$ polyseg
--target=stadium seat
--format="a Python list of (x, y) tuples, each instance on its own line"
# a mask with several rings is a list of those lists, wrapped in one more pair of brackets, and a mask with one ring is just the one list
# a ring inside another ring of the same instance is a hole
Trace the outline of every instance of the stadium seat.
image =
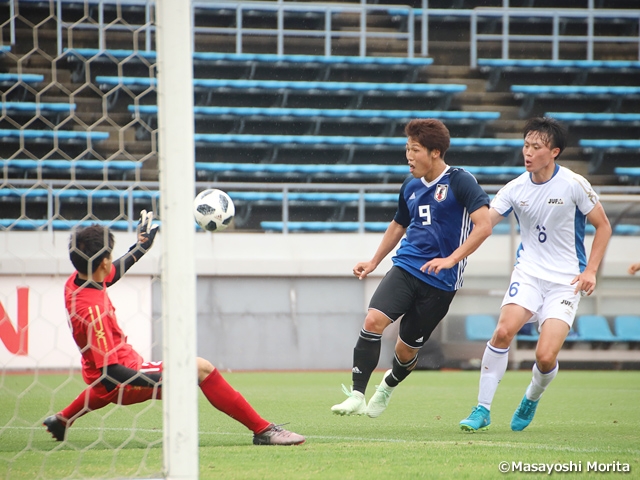
[(516, 341), (531, 342), (536, 342), (539, 338), (539, 334), (536, 328), (537, 324), (531, 323), (526, 323), (521, 329), (516, 336)]
[(36, 142), (40, 142), (44, 139), (51, 140), (56, 139), (59, 141), (73, 142), (90, 140), (95, 141), (106, 140), (109, 136), (109, 132), (95, 131), (61, 130), (34, 130), (26, 129), (22, 130), (16, 129), (0, 129), (0, 140), (5, 141), (11, 141), (30, 140)]
[(27, 83), (31, 84), (36, 83), (40, 83), (44, 81), (44, 76), (39, 74), (33, 74), (11, 73), (0, 73), (0, 86), (9, 86), (19, 82)]
[(34, 172), (38, 173), (51, 172), (67, 173), (71, 175), (79, 175), (90, 172), (101, 172), (105, 174), (114, 173), (119, 173), (125, 175), (129, 172), (139, 172), (142, 167), (142, 162), (123, 160), (86, 160), (82, 159), (76, 160), (54, 159), (35, 160), (31, 159), (16, 159), (4, 160), (0, 159), (0, 168), (16, 175), (22, 176), (28, 172)]
[(589, 112), (585, 113), (577, 112), (546, 112), (544, 116), (552, 117), (564, 123), (586, 125), (593, 124), (598, 125), (602, 124), (613, 125), (640, 125), (640, 113), (597, 113)]
[[(405, 122), (414, 118), (438, 118), (448, 125), (471, 125), (474, 135), (482, 136), (486, 122), (500, 119), (500, 112), (480, 111), (413, 110), (386, 110), (354, 109), (286, 108), (237, 107), (221, 106), (194, 106), (194, 115), (196, 119), (210, 119), (214, 118), (227, 120), (264, 119), (316, 122), (318, 131), (320, 122), (330, 121), (343, 123), (348, 121), (353, 123), (362, 122), (369, 124), (373, 122), (388, 124), (389, 120)], [(129, 105), (128, 110), (134, 115), (142, 117), (147, 125), (152, 125), (159, 108), (155, 105)], [(241, 129), (233, 133), (244, 133)], [(245, 122), (239, 122), (242, 126)]]
[(16, 102), (12, 101), (2, 103), (2, 110), (8, 113), (21, 112), (33, 113), (38, 111), (43, 112), (74, 112), (77, 106), (73, 103), (64, 103), (42, 102)]
[(573, 78), (575, 85), (584, 82), (590, 73), (625, 72), (636, 74), (640, 69), (640, 61), (614, 60), (568, 60), (534, 59), (511, 59), (479, 58), (476, 63), (481, 72), (489, 74), (487, 89), (494, 90), (500, 79), (505, 77), (505, 73), (520, 73), (529, 74), (533, 71), (537, 74), (548, 73), (553, 75), (570, 73)]
[(636, 315), (620, 315), (615, 317), (614, 322), (614, 328), (616, 339), (622, 342), (640, 342), (640, 316)]
[[(433, 59), (428, 57), (389, 57), (375, 56), (369, 57), (365, 56), (313, 55), (304, 55), (296, 54), (288, 55), (249, 53), (199, 52), (193, 52), (193, 61), (216, 62), (224, 61), (242, 63), (271, 63), (280, 62), (296, 64), (324, 64), (337, 65), (342, 64), (372, 66), (394, 66), (398, 65), (409, 66), (425, 66), (433, 64)], [(150, 60), (155, 60), (157, 55), (155, 51), (146, 50), (103, 49), (81, 48), (65, 49), (65, 54), (71, 57), (75, 56), (82, 60), (99, 56), (112, 57), (120, 60), (133, 57), (138, 57)]]
[[(372, 232), (384, 232), (389, 225), (389, 222), (365, 222), (361, 224), (358, 222), (287, 222), (286, 227), (289, 232), (358, 232), (362, 226), (363, 231)], [(262, 229), (266, 231), (279, 232), (283, 232), (285, 227), (284, 222), (274, 221), (262, 221), (260, 224)]]
[(15, 198), (21, 199), (22, 198), (47, 200), (49, 198), (85, 201), (89, 198), (93, 200), (119, 200), (124, 199), (143, 200), (156, 199), (160, 197), (160, 192), (156, 190), (123, 190), (103, 189), (89, 190), (70, 188), (66, 189), (26, 188), (4, 188), (0, 190), (0, 198), (10, 199)]
[(612, 333), (607, 320), (603, 315), (581, 315), (576, 320), (577, 326), (577, 330), (579, 337), (579, 341), (598, 342), (613, 342), (617, 340)]
[(138, 219), (133, 221), (121, 220), (110, 221), (96, 220), (88, 220), (84, 221), (74, 220), (64, 220), (58, 219), (54, 220), (38, 219), (0, 219), (0, 228), (10, 228), (13, 230), (45, 230), (49, 229), (56, 230), (69, 230), (78, 226), (85, 227), (97, 223), (108, 227), (114, 230), (123, 231), (135, 231)]
[(619, 178), (622, 183), (628, 183), (636, 185), (640, 184), (640, 167), (614, 167), (614, 174)]
[(523, 99), (519, 115), (523, 118), (529, 116), (537, 99), (545, 98), (554, 100), (560, 98), (564, 101), (572, 99), (581, 101), (598, 99), (607, 101), (608, 111), (614, 113), (618, 111), (623, 100), (627, 101), (631, 98), (640, 96), (640, 86), (612, 86), (558, 85), (511, 85), (510, 89), (516, 99)]
[(635, 160), (640, 152), (640, 140), (636, 139), (579, 139), (579, 146), (583, 148), (584, 152), (591, 155), (589, 169), (589, 173), (597, 173), (603, 164), (605, 154), (615, 155), (620, 162), (621, 156), (626, 155), (630, 156), (632, 160)]
[[(409, 175), (407, 165), (345, 164), (281, 164), (259, 163), (196, 162), (195, 167), (198, 177), (224, 178), (235, 177), (250, 180), (248, 176), (252, 174), (259, 180), (264, 180), (265, 176), (277, 178), (309, 180), (313, 178), (325, 178), (329, 176), (334, 180), (338, 178), (360, 181), (365, 178), (374, 177), (378, 182), (383, 175), (401, 181)], [(524, 167), (510, 166), (460, 166), (478, 178), (505, 179), (510, 179), (524, 172)]]
[[(221, 93), (240, 92), (277, 95), (281, 97), (281, 107), (285, 106), (286, 95), (322, 95), (325, 99), (328, 95), (345, 96), (383, 96), (393, 95), (400, 96), (419, 95), (436, 99), (436, 109), (448, 110), (453, 95), (465, 91), (467, 87), (463, 84), (396, 83), (386, 82), (354, 82), (308, 81), (260, 80), (200, 78), (193, 79), (194, 92), (205, 94), (205, 98), (201, 101), (208, 105), (212, 103), (211, 94), (215, 92)], [(157, 82), (155, 78), (148, 77), (104, 76), (95, 77), (95, 82), (103, 91), (109, 91), (115, 88), (114, 98), (109, 101), (115, 102), (119, 93), (118, 86), (123, 86), (132, 91), (141, 92), (155, 86)]]
[[(353, 146), (366, 146), (374, 148), (387, 147), (404, 147), (406, 143), (406, 137), (384, 137), (350, 136), (297, 135), (252, 135), (230, 134), (201, 134), (195, 133), (195, 143), (223, 143), (249, 145), (268, 144), (287, 145), (302, 144), (322, 146), (327, 146), (331, 145), (344, 147)], [(510, 149), (522, 147), (522, 139), (476, 138), (451, 138), (451, 149), (457, 148), (473, 150), (496, 149)]]
[(477, 314), (467, 315), (465, 319), (465, 330), (466, 338), (471, 341), (488, 341), (492, 337), (497, 324), (497, 321), (495, 317), (491, 315)]

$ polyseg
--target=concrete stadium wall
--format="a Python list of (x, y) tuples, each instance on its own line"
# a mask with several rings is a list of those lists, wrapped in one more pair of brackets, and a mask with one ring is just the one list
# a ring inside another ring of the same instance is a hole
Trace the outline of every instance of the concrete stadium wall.
[[(354, 264), (373, 256), (382, 234), (251, 234), (226, 232), (219, 234), (197, 233), (195, 258), (198, 277), (198, 354), (224, 369), (350, 369), (353, 348), (363, 320), (369, 298), (391, 263), (388, 257), (369, 278), (359, 282), (351, 273)], [(461, 319), (468, 313), (498, 313), (502, 296), (508, 284), (516, 242), (508, 235), (494, 235), (469, 259), (464, 286), (454, 300), (449, 314), (435, 335), (443, 342), (465, 340)], [(0, 276), (17, 277), (24, 284), (44, 276), (61, 283), (72, 271), (67, 254), (68, 232), (4, 232), (0, 238)], [(640, 278), (630, 276), (625, 272), (630, 262), (640, 260), (640, 237), (613, 237), (604, 263), (596, 295), (582, 300), (579, 313), (598, 313), (609, 315), (640, 312)], [(142, 352), (151, 348), (152, 360), (158, 360), (161, 354), (161, 285), (157, 278), (161, 267), (162, 236), (160, 232), (153, 248), (127, 275), (138, 278), (147, 278), (151, 286), (150, 306), (144, 306), (144, 311), (152, 311), (151, 345), (136, 345)], [(380, 368), (390, 365), (396, 330), (391, 328), (385, 333)], [(124, 253), (135, 240), (134, 233), (116, 233), (115, 258)], [(6, 297), (14, 295), (15, 289), (7, 288), (0, 299), (6, 306)], [(50, 308), (55, 311), (64, 308), (60, 289), (60, 302)], [(175, 252), (187, 258), (186, 252)]]

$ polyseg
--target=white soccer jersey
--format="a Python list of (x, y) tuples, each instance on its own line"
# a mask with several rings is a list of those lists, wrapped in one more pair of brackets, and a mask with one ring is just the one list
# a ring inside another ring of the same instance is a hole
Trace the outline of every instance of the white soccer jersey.
[(557, 166), (554, 174), (550, 180), (542, 184), (535, 184), (531, 179), (530, 173), (526, 172), (507, 184), (496, 194), (490, 206), (506, 218), (513, 210), (520, 227), (521, 243), (518, 249), (515, 268), (537, 278), (558, 283), (570, 283), (573, 278), (585, 269), (587, 261), (584, 243), (586, 217), (599, 201), (588, 180), (564, 167)]

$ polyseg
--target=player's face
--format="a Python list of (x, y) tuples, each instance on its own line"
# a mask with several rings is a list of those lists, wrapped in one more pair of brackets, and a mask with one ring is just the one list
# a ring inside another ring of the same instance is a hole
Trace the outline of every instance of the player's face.
[(529, 132), (525, 138), (523, 149), (524, 162), (526, 170), (532, 173), (536, 173), (552, 167), (556, 158), (559, 153), (559, 148), (551, 149), (549, 141), (537, 132)]
[(433, 168), (435, 159), (439, 157), (439, 152), (436, 150), (428, 150), (417, 141), (415, 139), (409, 138), (406, 145), (406, 156), (409, 166), (410, 172), (414, 178), (426, 177)]

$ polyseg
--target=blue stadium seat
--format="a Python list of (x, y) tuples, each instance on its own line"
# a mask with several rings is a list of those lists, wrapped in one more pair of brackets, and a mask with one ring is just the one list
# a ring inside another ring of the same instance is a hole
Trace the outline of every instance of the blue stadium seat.
[(76, 110), (76, 105), (72, 103), (35, 102), (21, 102), (11, 101), (2, 103), (2, 110), (9, 113), (20, 112), (24, 112), (33, 113), (38, 111), (45, 112), (68, 112), (70, 113)]
[[(211, 134), (195, 133), (194, 138), (196, 143), (224, 143), (250, 145), (268, 144), (277, 145), (289, 145), (302, 144), (314, 146), (327, 146), (331, 145), (344, 147), (353, 146), (368, 146), (373, 148), (388, 147), (404, 147), (406, 143), (406, 137), (381, 137), (347, 136), (297, 135), (266, 135), (222, 134)], [(453, 137), (451, 141), (451, 148), (474, 150), (495, 149), (513, 149), (522, 147), (522, 139), (477, 138)]]
[(617, 340), (612, 333), (607, 320), (603, 315), (581, 315), (576, 320), (577, 330), (579, 337), (579, 341), (598, 342), (613, 342)]
[(130, 198), (136, 200), (158, 199), (160, 195), (160, 191), (150, 190), (124, 190), (102, 189), (95, 190), (73, 189), (68, 189), (24, 188), (4, 188), (0, 190), (0, 198), (18, 198), (39, 199), (46, 200), (49, 196), (60, 199), (82, 200), (83, 201), (89, 198), (96, 200), (117, 200)]
[(26, 129), (22, 130), (0, 129), (0, 139), (5, 141), (25, 139), (25, 140), (42, 141), (44, 138), (49, 140), (54, 139), (71, 142), (78, 141), (84, 141), (88, 140), (99, 141), (108, 139), (110, 133), (99, 131), (56, 130), (34, 130)]
[(139, 171), (142, 167), (142, 162), (122, 160), (85, 160), (45, 159), (41, 160), (25, 159), (13, 159), (7, 160), (0, 159), (0, 168), (21, 173), (32, 171), (55, 171), (73, 174), (78, 174), (84, 172), (92, 172), (99, 171), (107, 173), (112, 172), (126, 173)]
[(596, 113), (564, 112), (546, 112), (545, 116), (551, 117), (569, 124), (615, 124), (630, 125), (640, 124), (640, 113)]
[(614, 170), (615, 175), (619, 177), (622, 182), (628, 182), (636, 185), (640, 183), (640, 167), (615, 167)]
[(465, 319), (465, 330), (466, 338), (471, 341), (488, 341), (492, 337), (497, 324), (497, 321), (495, 317), (491, 315), (479, 314), (474, 314), (472, 315), (467, 315)]
[(620, 315), (615, 317), (614, 322), (614, 328), (616, 339), (622, 342), (640, 342), (640, 316), (636, 315)]
[[(613, 235), (640, 235), (640, 225), (628, 224), (617, 224), (613, 226)], [(595, 228), (592, 224), (587, 224), (585, 228), (585, 233), (590, 235), (595, 234)]]
[[(347, 176), (352, 175), (392, 175), (406, 178), (409, 174), (407, 165), (344, 164), (279, 164), (255, 163), (201, 162), (195, 162), (195, 169), (200, 176), (208, 172), (213, 173), (237, 173), (246, 178), (246, 174), (254, 173), (261, 176), (265, 174), (280, 175), (284, 176), (297, 174), (308, 175), (342, 175)], [(460, 166), (477, 177), (514, 177), (523, 173), (526, 168), (517, 166)]]
[(11, 73), (0, 73), (0, 86), (7, 86), (12, 85), (18, 82), (29, 83), (40, 83), (44, 81), (44, 76), (39, 74), (33, 74)]
[(0, 219), (0, 228), (10, 228), (13, 230), (46, 230), (50, 228), (53, 230), (69, 230), (78, 226), (85, 227), (97, 223), (108, 227), (114, 230), (123, 231), (135, 231), (138, 220), (133, 221), (121, 220), (112, 221), (94, 220), (78, 221), (80, 220), (55, 220), (7, 219)]
[[(268, 90), (283, 90), (313, 92), (360, 92), (372, 94), (381, 92), (390, 93), (410, 93), (453, 94), (465, 91), (467, 87), (462, 84), (397, 83), (310, 81), (249, 80), (240, 79), (193, 79), (194, 88), (249, 90), (253, 89)], [(144, 89), (157, 84), (156, 78), (147, 77), (129, 77), (97, 76), (95, 81), (101, 88), (108, 89), (114, 86), (122, 85), (131, 88), (137, 87)]]
[(573, 74), (575, 83), (584, 82), (589, 73), (600, 72), (613, 72), (618, 73), (622, 72), (634, 74), (640, 70), (640, 61), (612, 60), (568, 60), (534, 59), (511, 59), (479, 58), (476, 63), (481, 72), (489, 73), (487, 89), (492, 90), (496, 87), (501, 77), (507, 72), (526, 73), (532, 72), (539, 73), (568, 73)]
[(526, 117), (531, 113), (536, 99), (549, 98), (553, 99), (562, 97), (563, 101), (570, 99), (582, 100), (587, 99), (599, 99), (608, 101), (608, 111), (613, 112), (618, 112), (623, 100), (640, 96), (640, 86), (600, 86), (578, 85), (511, 85), (510, 89), (516, 99), (523, 99), (520, 111), (520, 117)]
[(619, 162), (622, 155), (630, 155), (634, 161), (640, 152), (640, 140), (634, 139), (579, 139), (579, 146), (583, 148), (584, 152), (591, 155), (589, 169), (589, 173), (597, 173), (603, 163), (605, 154), (612, 154), (617, 156)]
[(539, 334), (536, 328), (536, 323), (526, 323), (516, 335), (516, 341), (531, 342), (536, 342), (539, 338)]
[[(358, 232), (361, 225), (357, 222), (313, 222), (287, 222), (287, 229), (291, 232)], [(364, 231), (371, 232), (384, 232), (389, 225), (389, 222), (364, 222), (363, 227)], [(260, 224), (262, 229), (266, 231), (281, 232), (284, 230), (284, 223), (277, 221), (262, 221)]]
[[(296, 64), (321, 64), (338, 65), (342, 64), (372, 66), (425, 66), (433, 64), (433, 58), (417, 57), (412, 58), (402, 57), (387, 57), (377, 56), (373, 57), (361, 56), (343, 56), (333, 55), (329, 56), (319, 55), (301, 55), (297, 54), (285, 55), (250, 53), (197, 52), (193, 52), (193, 61), (212, 62), (219, 62), (223, 61), (239, 63), (271, 63), (280, 62)], [(108, 49), (104, 50), (88, 48), (65, 49), (65, 55), (78, 57), (82, 60), (99, 56), (112, 57), (119, 60), (138, 57), (155, 61), (157, 55), (155, 51), (141, 50)]]
[[(308, 108), (254, 107), (200, 106), (196, 105), (194, 109), (194, 118), (208, 120), (214, 118), (220, 120), (253, 120), (270, 119), (287, 121), (316, 123), (316, 132), (320, 127), (320, 123), (326, 122), (375, 123), (393, 126), (388, 120), (405, 122), (415, 118), (438, 118), (448, 125), (460, 125), (469, 126), (472, 135), (482, 137), (486, 123), (500, 118), (500, 112), (482, 111), (413, 110), (334, 109)], [(128, 110), (135, 116), (141, 117), (147, 125), (153, 125), (159, 108), (155, 105), (129, 105)], [(238, 122), (239, 126), (233, 133), (243, 134), (244, 122)]]
[[(295, 108), (278, 108), (207, 106), (194, 106), (194, 114), (198, 116), (267, 117), (289, 117), (304, 118), (309, 117), (332, 118), (342, 120), (346, 118), (355, 118), (369, 120), (377, 118), (385, 119), (405, 120), (415, 118), (436, 118), (446, 121), (486, 121), (495, 120), (500, 117), (500, 112), (480, 111), (453, 111), (431, 110), (371, 110), (337, 109)], [(128, 110), (133, 113), (156, 115), (158, 110), (157, 105), (129, 105)]]

